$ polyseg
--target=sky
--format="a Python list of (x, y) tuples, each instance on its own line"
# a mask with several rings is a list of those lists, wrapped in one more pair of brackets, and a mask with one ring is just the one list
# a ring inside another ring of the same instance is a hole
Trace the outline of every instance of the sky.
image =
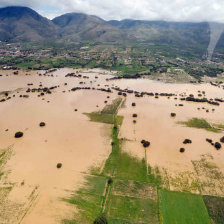
[(11, 6), (26, 6), (30, 7), (38, 12), (42, 15), (50, 19), (63, 14), (71, 12), (80, 12), (98, 16), (106, 20), (110, 20), (114, 19), (118, 20), (127, 19), (159, 20), (172, 21), (189, 21), (193, 22), (210, 21), (224, 23), (224, 0), (0, 0), (0, 7)]

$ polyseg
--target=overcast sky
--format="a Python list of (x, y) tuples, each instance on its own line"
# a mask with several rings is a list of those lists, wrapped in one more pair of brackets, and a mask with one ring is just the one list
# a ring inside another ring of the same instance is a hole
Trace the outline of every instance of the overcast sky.
[(0, 7), (3, 7), (11, 5), (16, 5), (27, 6), (37, 11), (42, 15), (51, 19), (62, 14), (70, 12), (81, 12), (93, 15), (96, 15), (106, 20), (117, 19), (117, 20), (126, 19), (134, 19), (157, 20), (180, 21), (215, 21), (224, 23), (224, 0), (0, 0)]

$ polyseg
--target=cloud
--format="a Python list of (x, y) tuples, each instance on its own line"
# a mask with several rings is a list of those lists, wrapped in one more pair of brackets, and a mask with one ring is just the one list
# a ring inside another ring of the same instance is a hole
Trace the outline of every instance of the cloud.
[(193, 21), (197, 22), (202, 21), (213, 21), (224, 23), (224, 0), (64, 0), (62, 1), (54, 0), (0, 0), (0, 7), (4, 7), (10, 5), (16, 5), (27, 6), (32, 8), (48, 18), (52, 18), (68, 12), (81, 12), (101, 17), (106, 20), (117, 19), (119, 20), (124, 19), (135, 19), (156, 20), (179, 21)]

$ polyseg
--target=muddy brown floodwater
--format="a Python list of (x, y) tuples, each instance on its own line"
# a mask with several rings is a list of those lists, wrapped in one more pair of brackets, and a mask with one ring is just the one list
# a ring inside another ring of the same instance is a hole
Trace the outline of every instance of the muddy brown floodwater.
[[(207, 84), (167, 84), (146, 79), (132, 80), (120, 80), (106, 81), (107, 78), (112, 78), (114, 73), (98, 69), (90, 70), (59, 69), (46, 75), (44, 71), (19, 71), (19, 75), (14, 75), (12, 71), (0, 71), (0, 92), (8, 91), (11, 99), (0, 103), (0, 147), (1, 151), (7, 150), (11, 152), (3, 169), (4, 173), (0, 180), (0, 223), (5, 224), (43, 224), (51, 224), (60, 223), (62, 219), (72, 217), (75, 208), (63, 202), (62, 198), (68, 197), (83, 183), (85, 174), (93, 166), (101, 166), (108, 157), (111, 149), (110, 144), (110, 125), (91, 122), (83, 113), (96, 111), (102, 109), (105, 105), (104, 101), (112, 102), (117, 96), (117, 90), (110, 93), (96, 90), (98, 88), (119, 87), (123, 89), (127, 88), (133, 90), (163, 93), (186, 94), (198, 94), (198, 90), (205, 91), (207, 98), (224, 98), (224, 90)], [(156, 98), (152, 96), (145, 96), (137, 99), (133, 94), (128, 94), (124, 107), (120, 109), (119, 114), (125, 116), (121, 127), (120, 138), (125, 139), (122, 149), (140, 158), (146, 158), (149, 166), (158, 167), (169, 181), (169, 189), (182, 190), (180, 186), (176, 184), (175, 178), (182, 174), (194, 180), (198, 178), (193, 161), (200, 161), (203, 155), (207, 155), (222, 173), (224, 172), (224, 146), (218, 151), (204, 140), (210, 138), (217, 142), (224, 133), (215, 133), (204, 130), (185, 127), (176, 123), (195, 117), (205, 118), (211, 123), (217, 123), (224, 124), (224, 102), (219, 106), (215, 106), (204, 103), (183, 102), (178, 99), (163, 97)], [(56, 86), (50, 93), (39, 96), (39, 92), (25, 92), (29, 88), (39, 88), (41, 84), (41, 88)], [(146, 154), (140, 142), (143, 139), (148, 140), (151, 144)], [(72, 72), (83, 75), (81, 78), (71, 77), (65, 77), (65, 75)], [(87, 90), (69, 91), (75, 87), (90, 87), (95, 89)], [(18, 139), (14, 138), (14, 133), (21, 130), (25, 135)], [(193, 144), (185, 145), (181, 144), (185, 138), (191, 139)], [(137, 123), (133, 124), (132, 113), (137, 113)], [(223, 195), (223, 192), (218, 189), (213, 194)], [(204, 110), (198, 110), (197, 107), (209, 109), (209, 114)], [(40, 127), (39, 122), (46, 122), (46, 127)], [(178, 152), (181, 147), (186, 148), (184, 153)], [(170, 117), (171, 112), (177, 113), (175, 118)], [(56, 168), (57, 163), (62, 163), (61, 169)], [(174, 106), (181, 103), (185, 105), (182, 107)], [(29, 95), (28, 99), (20, 96), (20, 95)], [(190, 191), (197, 193), (197, 189), (191, 189)], [(136, 103), (135, 107), (131, 106), (132, 102)], [(5, 97), (0, 94), (0, 100)]]

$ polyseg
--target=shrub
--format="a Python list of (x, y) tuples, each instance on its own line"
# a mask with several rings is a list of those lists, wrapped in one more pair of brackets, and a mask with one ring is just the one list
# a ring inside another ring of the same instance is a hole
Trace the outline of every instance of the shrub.
[(62, 163), (58, 163), (57, 166), (58, 169), (62, 167)]
[(218, 142), (217, 141), (214, 145), (214, 146), (218, 151), (221, 147), (221, 144)]
[(113, 183), (113, 179), (110, 177), (107, 181), (108, 185), (111, 185)]
[(224, 143), (224, 135), (220, 140), (220, 142)]
[(144, 148), (146, 148), (150, 146), (150, 142), (145, 140), (142, 140), (141, 142)]
[(186, 151), (185, 150), (184, 148), (180, 148), (180, 152), (182, 153)]
[(133, 114), (132, 117), (136, 118), (137, 116), (137, 114)]
[(39, 127), (42, 127), (46, 126), (45, 122), (41, 122), (39, 125), (41, 126)]
[(183, 144), (191, 144), (193, 142), (189, 139), (185, 139), (183, 142)]
[(95, 219), (94, 224), (108, 224), (106, 217), (104, 215), (100, 215), (102, 216), (99, 216)]
[(176, 117), (176, 113), (171, 113), (170, 116), (172, 117)]
[(205, 140), (211, 144), (213, 142), (212, 139), (205, 138), (207, 139)]
[(23, 132), (16, 132), (15, 134), (15, 138), (19, 138), (23, 137)]

